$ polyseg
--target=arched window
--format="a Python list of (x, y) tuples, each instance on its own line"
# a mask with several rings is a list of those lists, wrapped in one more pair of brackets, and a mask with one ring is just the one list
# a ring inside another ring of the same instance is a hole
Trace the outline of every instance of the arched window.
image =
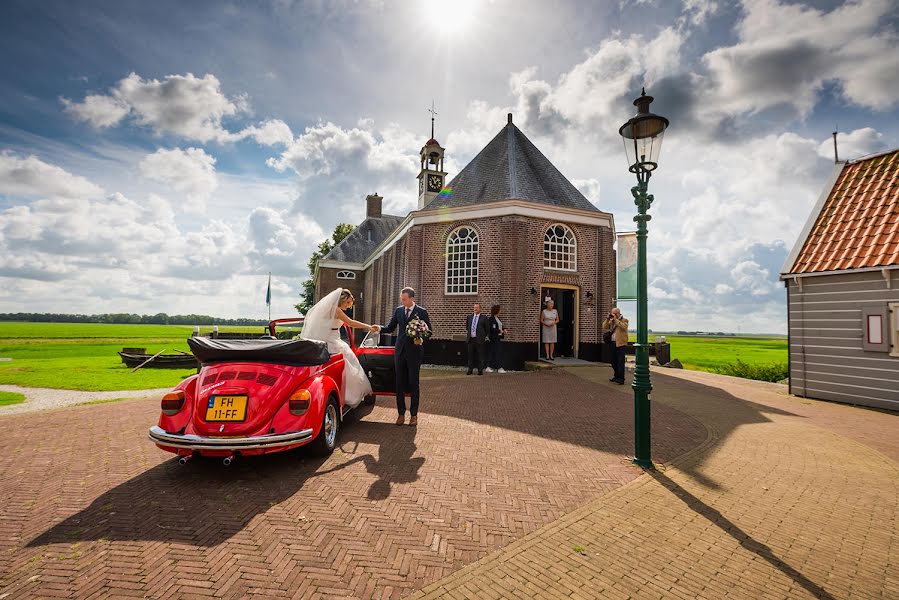
[(553, 224), (546, 230), (544, 238), (544, 268), (572, 271), (577, 269), (576, 259), (577, 253), (577, 245), (575, 236), (571, 229), (561, 224)]
[(478, 270), (479, 238), (477, 233), (472, 227), (464, 226), (455, 230), (448, 236), (446, 251), (446, 294), (475, 294), (478, 290)]
[(335, 278), (339, 279), (354, 280), (356, 277), (356, 273), (352, 271), (348, 271), (344, 270), (345, 271), (338, 271)]

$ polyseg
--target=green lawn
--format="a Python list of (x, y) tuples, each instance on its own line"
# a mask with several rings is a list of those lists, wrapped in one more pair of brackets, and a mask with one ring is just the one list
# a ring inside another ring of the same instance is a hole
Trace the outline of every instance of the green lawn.
[[(124, 347), (144, 347), (148, 353), (183, 351), (189, 351), (186, 341), (194, 327), (179, 325), (140, 325), (0, 322), (0, 358), (11, 358), (11, 361), (0, 361), (0, 384), (93, 391), (133, 390), (172, 387), (196, 370), (180, 370), (143, 368), (132, 374), (117, 354)], [(263, 334), (263, 326), (222, 326), (218, 330), (258, 333)], [(213, 330), (211, 326), (201, 327), (201, 333), (205, 334)]]
[(788, 359), (787, 337), (759, 337), (753, 336), (731, 337), (681, 336), (654, 333), (650, 335), (650, 342), (654, 341), (657, 335), (664, 335), (671, 346), (671, 357), (680, 360), (684, 367), (692, 370), (715, 371), (738, 361), (751, 365), (766, 365), (778, 363), (786, 364)]
[(188, 326), (39, 323), (0, 322), (0, 356), (14, 360), (0, 362), (0, 383), (36, 387), (93, 391), (134, 390), (174, 386), (193, 370), (141, 369), (133, 374), (116, 353), (124, 347), (146, 347), (151, 354), (165, 349), (169, 352), (176, 350), (188, 351), (186, 340), (194, 328)]
[(25, 401), (25, 396), (21, 394), (17, 393), (0, 391), (0, 406), (4, 406), (13, 404), (17, 404)]

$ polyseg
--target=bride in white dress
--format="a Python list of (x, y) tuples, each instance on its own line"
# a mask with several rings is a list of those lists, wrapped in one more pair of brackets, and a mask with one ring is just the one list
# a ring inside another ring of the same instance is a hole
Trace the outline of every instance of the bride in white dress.
[(344, 404), (350, 407), (355, 407), (368, 395), (372, 393), (371, 384), (358, 359), (349, 345), (340, 338), (339, 328), (344, 324), (350, 327), (374, 331), (374, 327), (352, 319), (343, 312), (354, 304), (353, 294), (348, 290), (339, 288), (324, 297), (307, 312), (304, 318), (303, 328), (300, 338), (325, 341), (331, 354), (341, 353), (344, 357), (343, 386)]

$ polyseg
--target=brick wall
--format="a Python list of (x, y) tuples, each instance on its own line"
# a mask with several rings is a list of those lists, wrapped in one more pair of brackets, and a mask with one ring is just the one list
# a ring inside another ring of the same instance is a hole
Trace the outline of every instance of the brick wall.
[(357, 317), (362, 314), (367, 298), (361, 294), (365, 289), (365, 278), (366, 272), (361, 270), (355, 271), (357, 278), (353, 280), (341, 279), (336, 278), (337, 272), (350, 269), (339, 269), (319, 267), (314, 296), (314, 301), (317, 302), (324, 296), (331, 292), (338, 287), (348, 289), (353, 293), (356, 300), (355, 302), (354, 313)]
[[(577, 241), (577, 272), (556, 271), (543, 268), (543, 239), (546, 228), (556, 221), (517, 216), (505, 216), (416, 226), (369, 267), (363, 285), (365, 301), (361, 319), (367, 322), (386, 323), (397, 305), (400, 291), (406, 284), (416, 289), (418, 303), (426, 307), (431, 317), (435, 339), (450, 340), (455, 335), (464, 335), (464, 321), (474, 302), (481, 302), (485, 314), (493, 303), (501, 305), (503, 322), (510, 330), (506, 341), (536, 343), (539, 338), (538, 316), (541, 309), (540, 286), (560, 283), (577, 286), (579, 290), (579, 342), (583, 343), (600, 343), (599, 322), (615, 298), (615, 261), (611, 228), (564, 223), (574, 231)], [(445, 295), (445, 257), (446, 239), (451, 231), (463, 225), (471, 227), (479, 233), (479, 287), (477, 295)], [(592, 298), (585, 297), (588, 291), (592, 293)], [(532, 286), (538, 293), (530, 294)]]

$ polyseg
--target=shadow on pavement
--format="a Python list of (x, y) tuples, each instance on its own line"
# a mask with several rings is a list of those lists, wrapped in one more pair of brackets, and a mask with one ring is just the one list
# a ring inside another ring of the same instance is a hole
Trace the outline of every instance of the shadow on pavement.
[(736, 541), (742, 547), (765, 561), (817, 598), (827, 600), (834, 600), (834, 597), (794, 568), (776, 556), (769, 547), (755, 540), (717, 510), (703, 502), (662, 473), (656, 470), (647, 470), (647, 473), (657, 481), (698, 515), (702, 516)]
[[(346, 467), (355, 462), (363, 462), (369, 472), (379, 477), (367, 492), (371, 500), (383, 500), (391, 494), (391, 484), (416, 481), (425, 458), (411, 458), (415, 451), (415, 428), (407, 427), (400, 428), (386, 422), (348, 422), (338, 438), (343, 448), (356, 444), (375, 444), (379, 446), (378, 459), (368, 453), (325, 471), (319, 470), (328, 459), (309, 456), (303, 449), (264, 456), (239, 458), (229, 467), (224, 467), (219, 459), (195, 459), (182, 468), (175, 459), (169, 460), (111, 489), (94, 500), (89, 506), (54, 526), (30, 542), (28, 547), (88, 540), (154, 540), (185, 543), (201, 546), (216, 546), (239, 532), (257, 515), (293, 496), (311, 479)], [(331, 459), (339, 459), (339, 448)]]

